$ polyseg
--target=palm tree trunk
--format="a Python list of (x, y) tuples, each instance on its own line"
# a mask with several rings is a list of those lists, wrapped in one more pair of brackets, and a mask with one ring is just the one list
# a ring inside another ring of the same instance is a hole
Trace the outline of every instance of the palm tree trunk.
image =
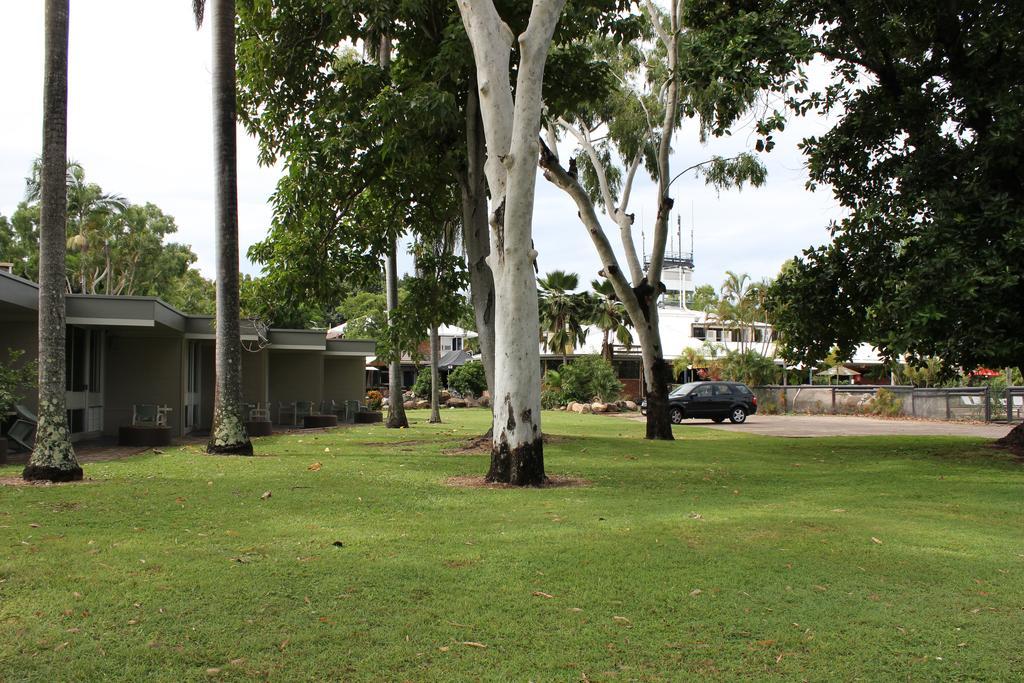
[(409, 424), (404, 408), (401, 361), (401, 353), (398, 347), (398, 340), (393, 331), (392, 322), (398, 307), (397, 243), (397, 236), (392, 241), (385, 264), (386, 296), (386, 306), (392, 343), (392, 359), (390, 363), (389, 378), (388, 417), (386, 424), (387, 428), (407, 428)]
[(43, 145), (41, 167), (41, 207), (39, 273), (39, 405), (35, 447), (22, 475), (27, 480), (69, 481), (82, 479), (83, 474), (71, 444), (66, 409), (65, 305), (67, 192), (66, 179), (69, 0), (47, 0), (45, 7), (45, 51)]
[(440, 391), (439, 359), (440, 353), (440, 345), (438, 327), (435, 325), (430, 328), (430, 353), (431, 375), (431, 415), (429, 419), (429, 423), (441, 423), (439, 407)]
[(214, 146), (216, 170), (215, 221), (217, 251), (215, 375), (214, 413), (207, 453), (252, 455), (254, 449), (246, 431), (242, 405), (237, 187), (235, 55), (235, 0), (212, 0)]

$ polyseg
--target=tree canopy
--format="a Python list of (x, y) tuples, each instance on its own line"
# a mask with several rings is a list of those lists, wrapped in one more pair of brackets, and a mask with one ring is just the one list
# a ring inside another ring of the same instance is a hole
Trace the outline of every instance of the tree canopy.
[[(1016, 3), (1005, 0), (954, 0), (948, 3), (817, 0), (800, 4), (769, 0), (758, 2), (699, 2), (690, 6), (695, 13), (729, 12), (737, 22), (755, 12), (775, 18), (775, 32), (767, 38), (795, 63), (787, 103), (794, 112), (823, 111), (838, 119), (830, 131), (803, 141), (812, 185), (828, 185), (849, 215), (831, 226), (831, 243), (807, 250), (781, 272), (770, 302), (788, 356), (795, 359), (819, 360), (835, 345), (846, 355), (861, 342), (871, 342), (887, 357), (937, 357), (960, 367), (1019, 365), (1024, 357), (1024, 178), (1019, 168), (1024, 151), (1024, 84), (1020, 77), (1024, 63), (1024, 17)], [(825, 85), (817, 88), (798, 67), (820, 57), (831, 69)]]

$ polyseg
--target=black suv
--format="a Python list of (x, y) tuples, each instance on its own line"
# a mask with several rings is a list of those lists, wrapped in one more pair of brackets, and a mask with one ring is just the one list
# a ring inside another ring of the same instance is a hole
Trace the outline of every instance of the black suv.
[[(743, 423), (748, 415), (755, 414), (757, 409), (757, 398), (744, 383), (734, 382), (702, 381), (683, 384), (669, 394), (670, 418), (675, 425), (681, 423), (683, 419), (701, 418), (710, 419), (718, 424), (728, 418), (733, 423)], [(647, 400), (641, 402), (641, 413), (646, 414)]]

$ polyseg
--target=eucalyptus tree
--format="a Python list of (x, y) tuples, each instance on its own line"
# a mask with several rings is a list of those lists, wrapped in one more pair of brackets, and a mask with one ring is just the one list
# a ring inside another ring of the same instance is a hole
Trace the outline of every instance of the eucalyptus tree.
[[(691, 36), (681, 2), (670, 2), (666, 13), (649, 0), (642, 1), (648, 39), (631, 45), (597, 38), (591, 46), (608, 61), (616, 85), (610, 96), (568, 116), (549, 116), (546, 127), (546, 145), (540, 162), (547, 179), (572, 197), (603, 265), (601, 273), (610, 282), (636, 330), (643, 361), (648, 408), (646, 436), (650, 439), (673, 439), (668, 410), (668, 386), (673, 377), (660, 336), (658, 300), (665, 290), (661, 279), (666, 256), (670, 216), (674, 203), (670, 187), (682, 174), (692, 171), (704, 175), (706, 182), (718, 188), (764, 183), (765, 168), (750, 152), (730, 158), (713, 157), (673, 174), (670, 159), (676, 132), (688, 118), (699, 122), (701, 142), (710, 134), (722, 134), (754, 104), (760, 89), (773, 82), (771, 75), (759, 79), (721, 78), (711, 86), (696, 87), (685, 77), (689, 65)], [(658, 185), (653, 241), (649, 257), (638, 253), (633, 230), (636, 213), (630, 211), (633, 187), (639, 172), (646, 171)], [(597, 216), (597, 206), (615, 223), (626, 264), (623, 269), (610, 237)], [(579, 151), (565, 168), (561, 165), (557, 148), (559, 137), (567, 135)]]
[(82, 479), (83, 473), (72, 447), (66, 411), (65, 390), (65, 356), (66, 312), (65, 307), (66, 183), (69, 0), (45, 0), (45, 35), (43, 143), (40, 179), (41, 199), (39, 282), (38, 420), (34, 448), (22, 475), (27, 480), (70, 481)]
[[(207, 452), (217, 454), (252, 455), (253, 447), (246, 431), (242, 392), (237, 186), (235, 40), (235, 0), (210, 0), (213, 50), (213, 99), (215, 178), (215, 225), (217, 250), (214, 412)], [(192, 0), (197, 29), (202, 25), (207, 0)]]
[[(415, 3), (358, 1), (346, 3), (342, 12), (332, 0), (292, 0), (286, 7), (276, 2), (247, 2), (240, 5), (240, 66), (243, 108), (249, 128), (260, 137), (263, 161), (283, 160), (287, 169), (275, 196), (275, 221), (269, 238), (250, 253), (273, 269), (268, 275), (280, 279), (283, 291), (329, 296), (329, 283), (350, 279), (381, 252), (380, 243), (392, 225), (376, 231), (364, 221), (351, 221), (353, 200), (371, 183), (403, 203), (420, 194), (428, 204), (439, 183), (456, 183), (462, 199), (463, 230), (482, 356), (495, 397), (494, 340), (499, 308), (491, 279), (495, 256), (496, 239), (506, 235), (491, 230), (489, 205), (507, 211), (486, 179), (496, 160), (487, 132), (487, 116), (469, 42), (458, 14), (447, 0), (427, 0)], [(547, 104), (559, 110), (577, 98), (600, 96), (601, 81), (589, 67), (590, 55), (578, 46), (558, 50), (551, 61), (554, 84)], [(591, 30), (603, 30), (626, 0), (590, 0), (573, 4), (563, 31), (566, 46)], [(396, 50), (388, 82), (353, 63), (350, 46), (385, 26)], [(527, 0), (516, 0), (503, 7), (518, 32), (526, 29), (531, 5)], [(496, 447), (491, 478), (510, 480), (509, 448)], [(516, 483), (542, 482), (543, 470), (533, 465)], [(539, 445), (540, 434), (527, 427), (519, 435)], [(528, 287), (536, 320), (535, 286)], [(276, 267), (287, 263), (289, 275)], [(525, 422), (534, 423), (536, 409)]]

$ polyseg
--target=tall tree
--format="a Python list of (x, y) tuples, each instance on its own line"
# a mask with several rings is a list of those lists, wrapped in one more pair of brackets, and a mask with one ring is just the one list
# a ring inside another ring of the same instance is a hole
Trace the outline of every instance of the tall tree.
[[(771, 300), (788, 356), (813, 362), (825, 357), (835, 344), (845, 357), (860, 343), (869, 342), (889, 359), (940, 357), (946, 365), (967, 369), (1024, 364), (1024, 186), (1024, 135), (1024, 86), (1019, 76), (1024, 68), (1024, 16), (1017, 1), (1005, 0), (955, 0), (939, 3), (915, 0), (893, 4), (876, 0), (789, 2), (774, 0), (744, 4), (702, 3), (708, 17), (725, 12), (735, 17), (753, 10), (762, 16), (778, 15), (779, 35), (796, 33), (810, 47), (790, 57), (799, 65), (819, 56), (831, 69), (822, 88), (793, 78), (801, 87), (790, 92), (789, 103), (798, 114), (818, 109), (830, 114), (835, 124), (826, 132), (803, 141), (812, 185), (828, 185), (848, 216), (830, 226), (831, 243), (805, 251), (779, 278)], [(1016, 428), (1017, 439), (1024, 444), (1024, 427)]]
[[(517, 37), (490, 0), (458, 0), (458, 6), (473, 49), (487, 155), (485, 171), (492, 204), (490, 223), (493, 239), (489, 260), (495, 283), (496, 324), (492, 463), (486, 479), (520, 485), (539, 485), (545, 480), (541, 426), (539, 350), (534, 331), (539, 330), (532, 225), (541, 118), (544, 71), (554, 32), (566, 0), (534, 0), (526, 29)], [(518, 45), (518, 68), (514, 73), (511, 69), (513, 45)]]
[(83, 472), (77, 460), (71, 443), (65, 403), (66, 360), (65, 355), (65, 256), (67, 132), (69, 0), (45, 0), (45, 45), (43, 147), (42, 151), (39, 304), (39, 380), (38, 384), (39, 404), (35, 446), (22, 475), (27, 480), (70, 481), (83, 479)]
[[(753, 102), (758, 89), (722, 79), (729, 87), (696, 88), (683, 81), (684, 63), (689, 57), (690, 32), (684, 21), (682, 3), (672, 1), (666, 15), (650, 0), (643, 0), (642, 6), (652, 44), (635, 46), (598, 38), (592, 48), (606, 57), (618, 86), (609, 97), (549, 121), (545, 151), (540, 160), (546, 178), (573, 198), (603, 266), (601, 273), (610, 282), (635, 327), (643, 361), (645, 386), (648, 404), (646, 438), (672, 440), (667, 390), (673, 374), (665, 358), (660, 332), (658, 301), (665, 289), (661, 279), (666, 256), (670, 215), (674, 202), (670, 194), (672, 183), (683, 173), (694, 171), (703, 173), (708, 183), (718, 187), (764, 183), (764, 168), (754, 156), (745, 153), (729, 159), (716, 157), (672, 175), (670, 157), (675, 133), (687, 118), (697, 118), (702, 136), (725, 131)], [(642, 262), (633, 237), (634, 214), (629, 210), (635, 178), (644, 166), (658, 185), (656, 218), (650, 257)], [(597, 205), (616, 223), (627, 267), (622, 268), (612, 243), (597, 217)], [(565, 169), (559, 161), (557, 146), (559, 132), (568, 134), (580, 151)]]
[[(235, 44), (235, 0), (211, 0), (211, 28), (213, 47), (213, 92), (215, 179), (215, 226), (217, 247), (215, 377), (214, 412), (207, 452), (214, 454), (252, 455), (253, 447), (246, 431), (242, 392), (237, 185)], [(197, 28), (201, 26), (206, 4), (205, 0), (192, 0)]]

